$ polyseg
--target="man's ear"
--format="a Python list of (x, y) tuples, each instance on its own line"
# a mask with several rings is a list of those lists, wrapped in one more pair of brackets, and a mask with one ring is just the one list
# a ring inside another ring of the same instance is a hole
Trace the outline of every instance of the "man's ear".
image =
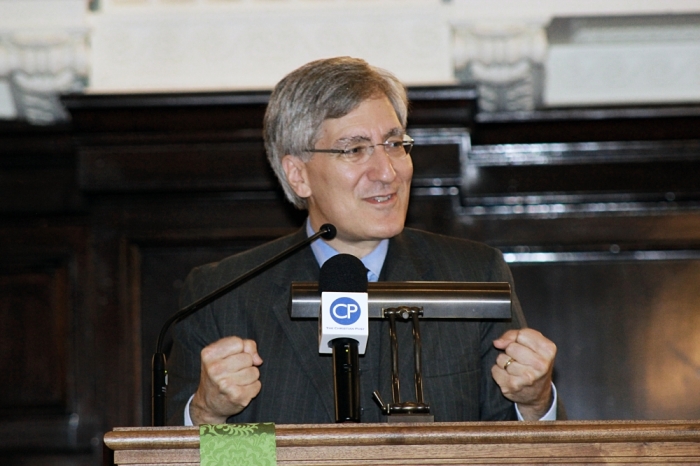
[(306, 165), (299, 157), (291, 155), (285, 155), (282, 159), (282, 166), (289, 184), (297, 195), (302, 198), (306, 198), (310, 197), (312, 193), (311, 188), (308, 182), (308, 173), (306, 169)]

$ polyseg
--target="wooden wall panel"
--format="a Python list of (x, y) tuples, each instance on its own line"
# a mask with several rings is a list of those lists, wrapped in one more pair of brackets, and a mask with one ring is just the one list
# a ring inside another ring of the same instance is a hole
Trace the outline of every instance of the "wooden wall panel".
[(94, 328), (89, 323), (85, 295), (90, 293), (91, 283), (87, 275), (86, 238), (84, 228), (78, 225), (57, 225), (55, 221), (31, 219), (9, 221), (6, 217), (0, 232), (0, 323), (2, 347), (2, 404), (0, 408), (0, 461), (4, 464), (22, 464), (29, 455), (36, 464), (52, 462), (56, 452), (61, 452), (66, 460), (74, 457), (95, 464), (99, 450), (99, 410), (95, 403), (99, 385), (92, 368), (106, 364), (94, 350), (94, 342), (90, 337)]
[(481, 113), (475, 117), (473, 143), (478, 145), (549, 142), (654, 141), (669, 141), (687, 139), (697, 139), (700, 125), (700, 109), (695, 105), (667, 107), (661, 106), (650, 107), (622, 108), (556, 109), (529, 112), (503, 113)]
[[(65, 99), (73, 119), (70, 126), (42, 128), (0, 123), (0, 365), (12, 376), (0, 382), (10, 395), (0, 402), (0, 461), (4, 464), (97, 464), (102, 457), (101, 434), (117, 426), (148, 424), (150, 358), (161, 323), (177, 308), (178, 289), (191, 266), (215, 260), (295, 230), (306, 216), (286, 203), (264, 159), (260, 126), (268, 94), (252, 92), (189, 95), (73, 96)], [(698, 414), (697, 387), (697, 283), (700, 245), (700, 154), (697, 107), (589, 110), (477, 115), (474, 91), (460, 87), (413, 89), (409, 132), (419, 143), (413, 151), (415, 174), (407, 223), (412, 227), (483, 241), (501, 249), (511, 264), (517, 288), (531, 325), (543, 330), (561, 347), (556, 369), (558, 384), (574, 418), (592, 419), (694, 417)], [(33, 367), (44, 370), (34, 379), (24, 375)], [(26, 329), (37, 320), (36, 332)]]
[(195, 144), (176, 144), (152, 146), (121, 146), (114, 148), (89, 148), (79, 151), (79, 184), (82, 189), (89, 192), (104, 191), (214, 191), (247, 190), (256, 191), (275, 190), (277, 186), (272, 171), (267, 162), (262, 141), (250, 142)]
[(700, 403), (697, 396), (700, 391), (700, 289), (700, 250), (676, 260), (638, 260), (618, 258), (613, 254), (601, 255), (596, 261), (524, 262), (511, 264), (518, 294), (527, 313), (528, 324), (551, 336), (558, 347), (556, 383), (571, 419), (700, 419)]
[[(148, 426), (151, 421), (151, 394), (149, 389), (151, 381), (151, 359), (155, 350), (158, 334), (163, 324), (174, 312), (180, 308), (179, 295), (185, 278), (191, 269), (200, 265), (220, 260), (230, 255), (264, 243), (266, 239), (258, 238), (246, 240), (242, 238), (228, 245), (220, 243), (210, 244), (203, 242), (199, 245), (185, 246), (147, 246), (138, 248), (140, 259), (140, 270), (141, 278), (139, 285), (141, 300), (140, 304), (141, 346), (143, 350), (140, 363), (141, 367), (142, 419), (138, 422)], [(165, 341), (164, 350), (169, 355), (172, 342), (170, 333)]]
[[(0, 351), (3, 355), (0, 370), (4, 375), (0, 384), (0, 390), (3, 394), (0, 404), (0, 409), (11, 410), (18, 414), (39, 410), (52, 409), (60, 412), (66, 410), (68, 364), (66, 347), (68, 342), (67, 323), (70, 319), (69, 311), (71, 307), (66, 297), (70, 296), (66, 267), (46, 267), (46, 270), (14, 270), (0, 276)], [(20, 340), (15, 335), (24, 335)]]

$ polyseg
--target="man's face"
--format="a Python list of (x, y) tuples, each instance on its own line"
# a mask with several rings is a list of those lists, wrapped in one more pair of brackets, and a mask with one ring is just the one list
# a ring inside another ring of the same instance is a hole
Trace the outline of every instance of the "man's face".
[[(410, 156), (400, 159), (390, 158), (382, 146), (377, 146), (369, 160), (361, 164), (354, 164), (331, 154), (314, 153), (309, 161), (304, 163), (298, 157), (286, 156), (283, 162), (289, 181), (299, 196), (308, 199), (308, 210), (312, 226), (316, 231), (323, 223), (332, 223), (338, 228), (338, 236), (330, 243), (341, 252), (353, 253), (360, 257), (372, 250), (380, 240), (398, 235), (403, 229), (408, 205), (413, 166)], [(344, 117), (326, 120), (321, 127), (316, 149), (342, 149), (344, 140), (365, 140), (370, 145), (383, 143), (390, 136), (403, 132), (402, 127), (390, 102), (385, 96), (365, 101)]]

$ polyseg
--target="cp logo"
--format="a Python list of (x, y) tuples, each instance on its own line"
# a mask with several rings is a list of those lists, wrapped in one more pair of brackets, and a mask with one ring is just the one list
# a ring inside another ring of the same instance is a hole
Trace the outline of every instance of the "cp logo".
[(350, 325), (356, 322), (359, 318), (361, 313), (359, 304), (351, 298), (347, 297), (340, 297), (331, 304), (330, 310), (331, 316), (334, 321), (342, 325)]

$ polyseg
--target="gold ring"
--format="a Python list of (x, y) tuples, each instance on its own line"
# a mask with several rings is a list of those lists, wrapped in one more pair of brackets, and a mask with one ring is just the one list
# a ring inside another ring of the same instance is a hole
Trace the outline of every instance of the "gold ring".
[(503, 369), (506, 370), (509, 365), (515, 361), (512, 357), (504, 364), (504, 365)]

